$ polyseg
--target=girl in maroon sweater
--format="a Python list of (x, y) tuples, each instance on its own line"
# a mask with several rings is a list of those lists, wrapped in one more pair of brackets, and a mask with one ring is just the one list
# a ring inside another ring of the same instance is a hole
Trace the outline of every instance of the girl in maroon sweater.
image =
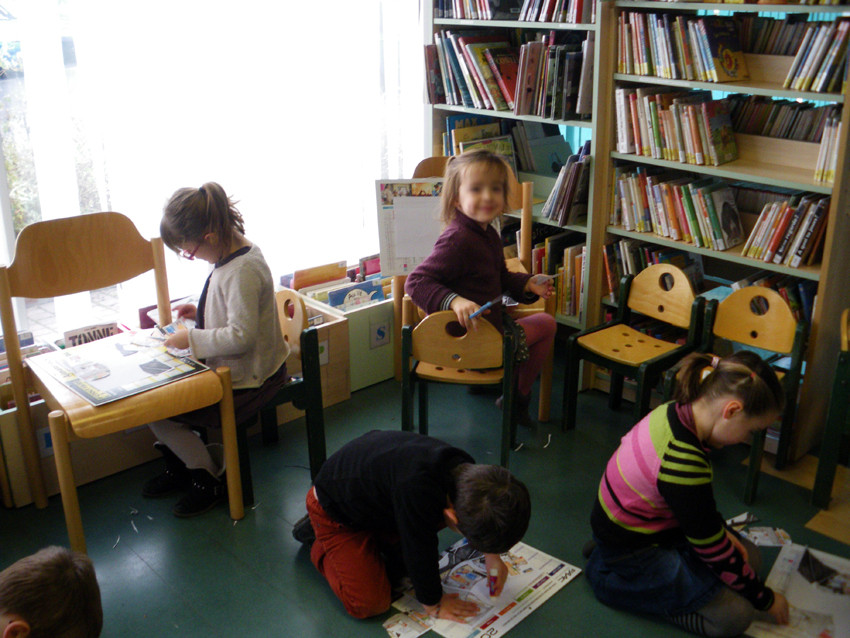
[[(471, 151), (453, 158), (448, 164), (443, 188), (441, 218), (445, 227), (430, 256), (408, 276), (404, 290), (419, 307), (430, 313), (442, 310), (454, 310), (462, 327), (474, 330), (481, 316), (502, 330), (502, 309), (495, 305), (476, 318), (469, 317), (487, 302), (505, 293), (518, 301), (529, 304), (539, 297), (548, 298), (554, 294), (554, 288), (550, 280), (528, 274), (509, 272), (506, 266), (501, 238), (491, 223), (508, 210), (507, 200), (509, 168), (499, 157), (487, 151)], [(518, 397), (520, 422), (525, 425), (532, 424), (527, 412), (532, 384), (539, 374), (547, 355), (551, 351), (557, 326), (553, 317), (541, 312), (517, 320), (524, 331), (529, 357), (518, 365)]]

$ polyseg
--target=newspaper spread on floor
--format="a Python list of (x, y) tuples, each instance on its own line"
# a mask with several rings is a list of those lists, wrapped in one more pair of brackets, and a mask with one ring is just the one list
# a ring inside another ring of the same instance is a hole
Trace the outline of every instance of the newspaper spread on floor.
[(782, 593), (788, 599), (790, 610), (790, 620), (788, 625), (777, 625), (767, 622), (753, 622), (745, 633), (756, 638), (801, 638), (806, 637), (829, 638), (850, 637), (850, 560), (815, 550), (799, 544), (783, 545), (765, 583), (773, 589)]
[(502, 593), (497, 597), (490, 598), (483, 554), (471, 548), (464, 538), (450, 547), (440, 559), (440, 570), (444, 593), (458, 593), (463, 599), (476, 601), (481, 613), (464, 623), (430, 618), (410, 591), (392, 604), (403, 614), (397, 614), (383, 624), (393, 638), (412, 638), (430, 629), (447, 638), (467, 638), (484, 635), (491, 637), (502, 636), (579, 574), (581, 569), (551, 556), (520, 542), (502, 557), (508, 568), (509, 575)]

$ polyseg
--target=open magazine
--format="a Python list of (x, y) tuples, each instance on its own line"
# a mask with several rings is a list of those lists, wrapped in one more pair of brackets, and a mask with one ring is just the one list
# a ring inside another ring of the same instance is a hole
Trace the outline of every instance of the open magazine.
[(430, 618), (410, 590), (392, 604), (403, 613), (394, 616), (384, 623), (390, 635), (407, 638), (419, 634), (413, 633), (418, 625), (420, 633), (430, 629), (447, 638), (467, 638), (484, 635), (492, 637), (501, 636), (531, 613), (580, 573), (580, 569), (520, 542), (501, 557), (508, 567), (509, 575), (502, 593), (497, 597), (490, 597), (483, 554), (471, 548), (463, 538), (445, 551), (440, 560), (440, 571), (444, 592), (457, 594), (478, 604), (481, 613), (464, 623)]

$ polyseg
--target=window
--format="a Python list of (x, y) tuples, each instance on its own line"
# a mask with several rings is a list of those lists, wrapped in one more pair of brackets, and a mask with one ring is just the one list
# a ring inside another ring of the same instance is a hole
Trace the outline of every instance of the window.
[[(370, 0), (355, 3), (332, 0), (315, 5), (249, 0), (239, 3), (210, 0), (153, 0), (142, 4), (92, 0), (44, 2), (0, 2), (0, 61), (6, 73), (0, 81), (0, 105), (8, 200), (4, 209), (5, 249), (11, 253), (16, 232), (32, 220), (114, 209), (130, 216), (145, 236), (157, 235), (162, 205), (178, 187), (217, 180), (236, 200), (245, 217), (247, 235), (261, 246), (275, 277), (300, 267), (356, 258), (378, 250), (373, 180), (408, 176), (425, 153), (420, 25), (416, 3)], [(207, 273), (204, 264), (181, 264), (169, 262), (169, 286), (174, 297), (198, 292)], [(61, 330), (84, 324), (78, 302), (63, 310), (58, 299), (56, 311)], [(133, 322), (136, 307), (152, 302), (131, 290), (122, 292), (122, 316)]]

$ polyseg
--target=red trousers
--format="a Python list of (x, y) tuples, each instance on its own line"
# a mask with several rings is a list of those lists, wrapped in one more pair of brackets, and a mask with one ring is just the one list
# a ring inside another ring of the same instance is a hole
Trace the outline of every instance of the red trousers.
[(311, 487), (306, 498), (306, 506), (316, 537), (311, 549), (311, 559), (316, 568), (326, 579), (349, 614), (357, 618), (366, 618), (386, 612), (391, 604), (391, 586), (375, 533), (368, 531), (354, 531), (330, 518), (317, 499), (315, 489)]

